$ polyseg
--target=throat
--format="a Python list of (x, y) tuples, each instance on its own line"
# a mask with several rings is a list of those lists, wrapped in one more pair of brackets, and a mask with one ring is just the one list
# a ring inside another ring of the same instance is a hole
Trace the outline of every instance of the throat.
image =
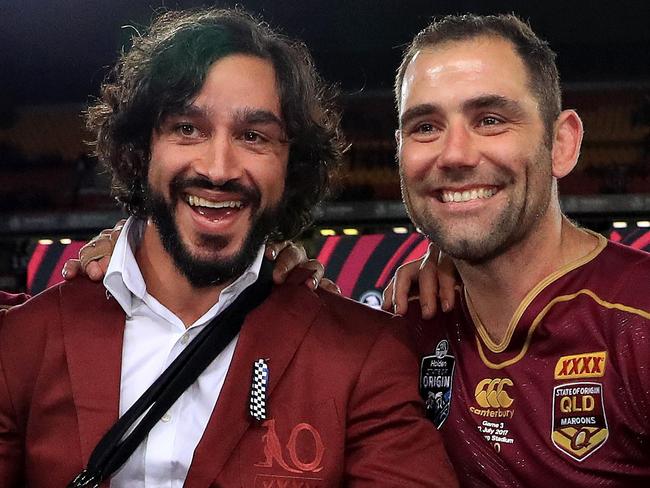
[(465, 288), (465, 297), (469, 311), (477, 331), (487, 345), (492, 349), (505, 349), (507, 346), (512, 335), (514, 327), (513, 320), (515, 321), (516, 307), (506, 306), (499, 300), (492, 300), (484, 304), (480, 299), (478, 308)]
[(503, 320), (497, 323), (491, 323), (487, 326), (484, 325), (484, 330), (487, 336), (494, 345), (500, 346), (507, 347), (510, 338), (509, 329), (510, 321)]

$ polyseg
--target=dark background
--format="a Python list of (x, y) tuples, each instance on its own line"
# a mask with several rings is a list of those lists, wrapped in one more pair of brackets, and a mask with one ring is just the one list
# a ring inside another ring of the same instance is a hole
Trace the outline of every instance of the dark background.
[[(328, 80), (339, 82), (344, 94), (353, 95), (360, 91), (389, 90), (404, 45), (435, 15), (470, 12), (477, 13), (514, 12), (530, 22), (534, 30), (549, 42), (559, 56), (558, 61), (564, 82), (641, 82), (650, 80), (650, 1), (485, 1), (355, 0), (343, 1), (289, 0), (267, 1), (246, 0), (237, 3), (292, 36), (304, 40), (313, 53), (320, 71)], [(206, 5), (233, 6), (235, 2), (104, 0), (0, 0), (0, 62), (2, 81), (0, 99), (4, 109), (15, 105), (87, 101), (89, 95), (96, 94), (98, 86), (123, 46), (127, 46), (134, 27), (139, 29), (147, 25), (158, 8), (173, 9)]]

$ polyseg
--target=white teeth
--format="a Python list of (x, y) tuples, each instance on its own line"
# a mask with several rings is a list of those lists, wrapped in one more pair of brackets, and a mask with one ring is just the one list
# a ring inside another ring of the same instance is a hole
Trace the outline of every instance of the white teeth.
[(215, 202), (207, 200), (197, 196), (188, 195), (187, 200), (190, 206), (204, 207), (211, 208), (242, 208), (242, 201), (225, 201)]
[(496, 192), (496, 188), (478, 188), (480, 189), (466, 190), (461, 192), (457, 191), (442, 191), (441, 194), (442, 201), (446, 203), (451, 202), (465, 202), (478, 199), (486, 199), (492, 197)]

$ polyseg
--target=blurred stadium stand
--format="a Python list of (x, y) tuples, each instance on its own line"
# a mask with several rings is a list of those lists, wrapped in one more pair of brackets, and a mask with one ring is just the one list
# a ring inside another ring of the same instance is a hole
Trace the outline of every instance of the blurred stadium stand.
[[(355, 236), (340, 235), (327, 237), (321, 236), (312, 239), (310, 253), (326, 266), (326, 276), (338, 284), (343, 294), (371, 306), (380, 307), (382, 302), (381, 292), (387, 285), (399, 265), (420, 257), (426, 252), (428, 242), (419, 233), (410, 233), (402, 234), (389, 231), (384, 233)], [(27, 288), (30, 293), (35, 294), (54, 284), (62, 281), (61, 271), (66, 259), (75, 258), (83, 242), (76, 241), (69, 244), (54, 243), (37, 245), (30, 258), (27, 269)], [(605, 234), (613, 240), (635, 248), (650, 251), (650, 228), (613, 229)]]

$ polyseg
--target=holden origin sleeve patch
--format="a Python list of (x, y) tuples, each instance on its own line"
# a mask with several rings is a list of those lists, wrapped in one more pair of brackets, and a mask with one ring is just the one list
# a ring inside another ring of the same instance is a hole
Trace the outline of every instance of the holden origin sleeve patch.
[(439, 429), (447, 418), (449, 414), (453, 382), (453, 378), (455, 363), (455, 359), (453, 355), (449, 354), (449, 344), (447, 340), (441, 340), (436, 347), (435, 355), (423, 357), (421, 362), (420, 379), (420, 393), (425, 403), (425, 411), (426, 415), (434, 424)]
[(592, 454), (606, 442), (609, 433), (605, 414), (602, 383), (579, 382), (560, 385), (554, 388), (553, 397), (552, 442), (558, 449), (577, 461), (582, 461)]
[(599, 352), (595, 352), (575, 355), (563, 356), (559, 359), (555, 367), (554, 375), (555, 379), (567, 379), (590, 378), (600, 377), (604, 376), (606, 364), (606, 360), (607, 354), (605, 350)]

